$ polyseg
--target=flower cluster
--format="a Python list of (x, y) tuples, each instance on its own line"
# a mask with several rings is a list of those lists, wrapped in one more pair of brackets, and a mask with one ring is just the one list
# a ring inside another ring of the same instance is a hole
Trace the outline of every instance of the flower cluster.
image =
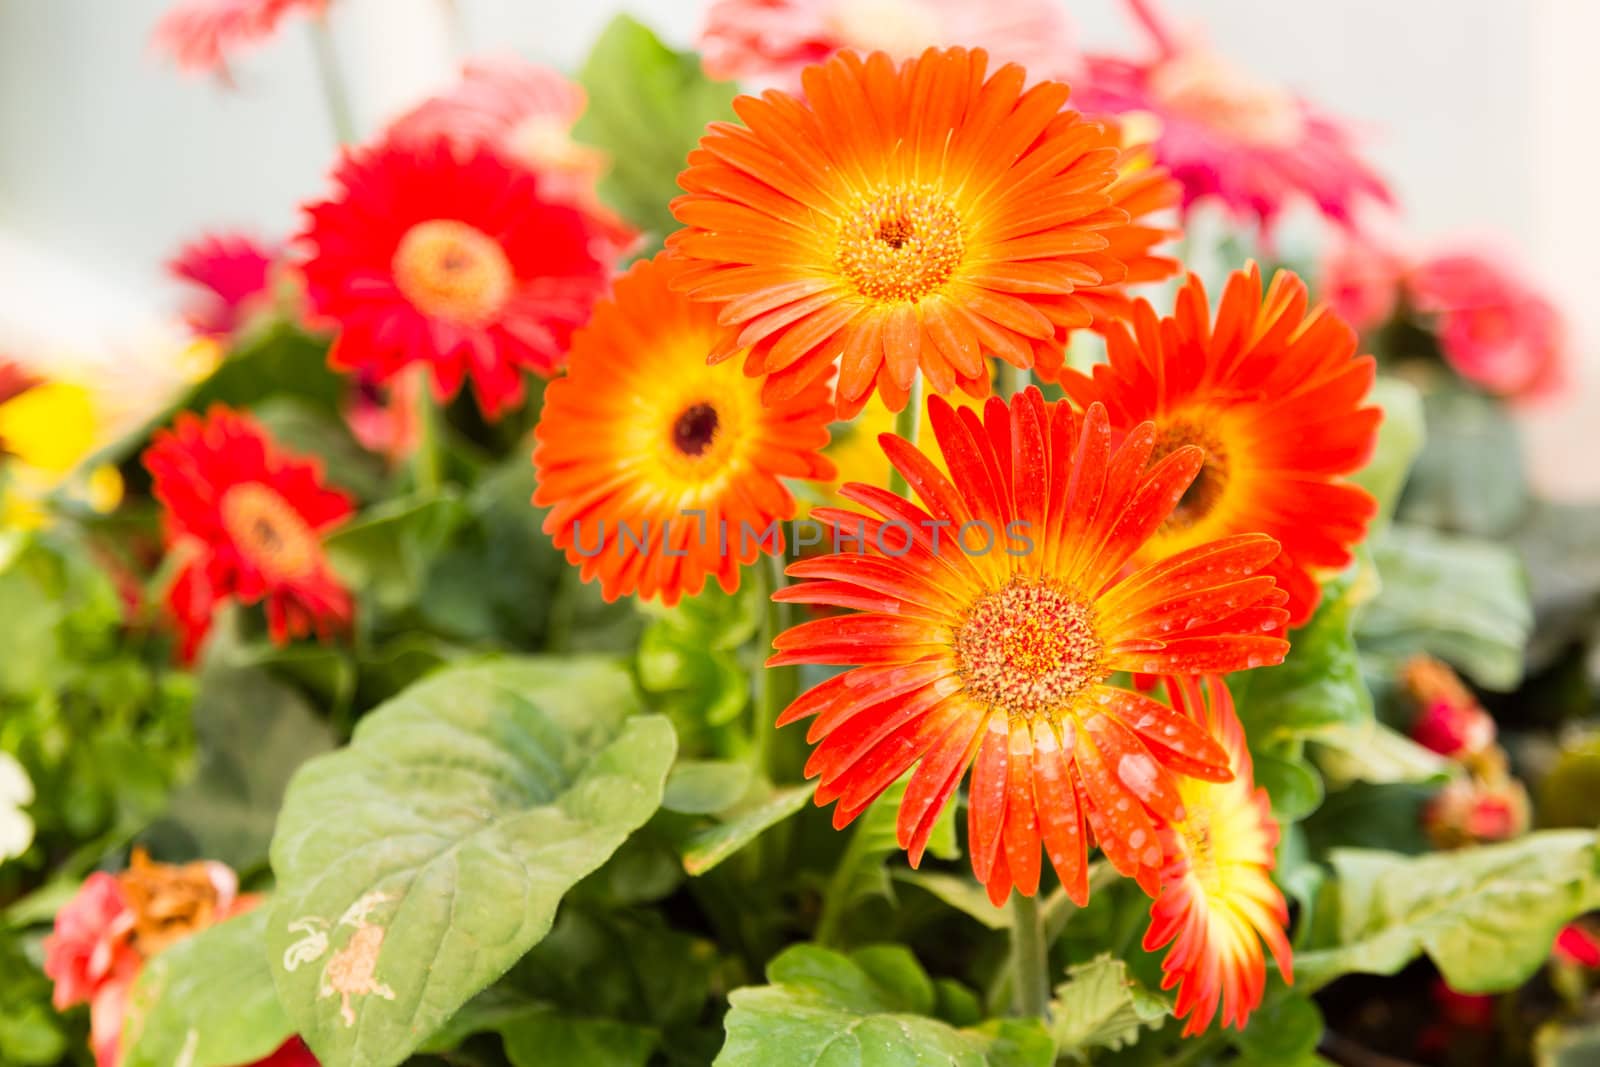
[[(954, 835), (993, 906), (1054, 888), (1081, 907), (1116, 875), (1139, 909), (1185, 1036), (1245, 1023), (1265, 998), (1269, 965), (1294, 982), (1287, 899), (1274, 881), (1281, 832), (1263, 783), (1286, 761), (1254, 732), (1247, 672), (1280, 665), (1326, 605), (1323, 585), (1356, 566), (1381, 505), (1357, 480), (1378, 444), (1377, 364), (1357, 334), (1403, 313), (1429, 317), (1451, 366), (1492, 392), (1523, 395), (1548, 382), (1559, 364), (1561, 326), (1550, 305), (1479, 257), (1408, 258), (1377, 249), (1360, 217), (1392, 198), (1343, 125), (1308, 101), (1250, 76), (1132, 0), (1153, 52), (1143, 60), (1079, 53), (1053, 2), (718, 0), (687, 72), (769, 81), (671, 153), (680, 194), (657, 199), (679, 228), (663, 234), (602, 196), (607, 175), (645, 166), (582, 141), (585, 90), (556, 71), (508, 57), (466, 63), (458, 82), (341, 150), (295, 234), (275, 242), (219, 231), (180, 248), (168, 270), (195, 291), (184, 318), (193, 335), (236, 354), (277, 327), (309, 341), (339, 440), (292, 450), (295, 411), (251, 414), (201, 394), (153, 435), (141, 459), (161, 515), (163, 597), (184, 663), (202, 656), (226, 606), (280, 647), (309, 637), (353, 644), (351, 690), (367, 685), (370, 619), (408, 626), (436, 607), (455, 637), (479, 636), (477, 604), (367, 604), (352, 543), (382, 540), (385, 556), (428, 555), (439, 542), (378, 511), (361, 475), (376, 468), (417, 512), (478, 519), (504, 502), (452, 489), (510, 448), (530, 485), (505, 525), (555, 551), (608, 603), (631, 595), (667, 608), (756, 580), (763, 595), (761, 732), (749, 796), (802, 770), (766, 762), (769, 729), (805, 723), (804, 775), (839, 830), (893, 796), (894, 839), (913, 869)], [(219, 864), (164, 867), (137, 852), (127, 873), (92, 875), (45, 945), (58, 1008), (89, 1004), (100, 1065), (116, 1063), (130, 985), (152, 955), (254, 903)], [(1426, 817), (1441, 846), (1503, 840), (1527, 829), (1527, 801), (1478, 701), (1442, 664), (1418, 659), (1403, 674), (1418, 742), (1459, 766)], [(1298, 275), (1242, 263), (1210, 288), (1171, 253), (1182, 225), (1212, 201), (1266, 245), (1284, 212), (1305, 201), (1347, 233), (1318, 302)], [(183, 0), (156, 32), (182, 68), (214, 70), (292, 13), (321, 18), (326, 0)], [(8, 446), (38, 383), (0, 364), (0, 436)], [(429, 598), (446, 567), (483, 574), (475, 543), (417, 581)], [(327, 475), (321, 457), (348, 447), (371, 465)], [(783, 525), (803, 517), (830, 536), (788, 539)], [(564, 583), (540, 610), (576, 612)], [(296, 1042), (270, 1063), (310, 1062)]]

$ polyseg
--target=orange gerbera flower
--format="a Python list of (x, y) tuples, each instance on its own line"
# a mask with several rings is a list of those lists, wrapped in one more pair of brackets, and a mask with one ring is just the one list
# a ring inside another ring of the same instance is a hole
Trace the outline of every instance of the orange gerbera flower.
[(761, 402), (759, 382), (744, 377), (733, 364), (708, 365), (706, 357), (727, 335), (713, 311), (669, 290), (671, 265), (660, 256), (636, 264), (616, 283), (613, 297), (598, 304), (591, 322), (574, 337), (567, 376), (548, 387), (534, 455), (539, 481), (534, 503), (552, 508), (543, 526), (587, 581), (598, 576), (606, 600), (634, 592), (674, 604), (682, 594), (697, 595), (710, 574), (730, 593), (737, 587), (740, 565), (753, 562), (762, 551), (779, 552), (784, 544), (780, 523), (795, 516), (797, 503), (780, 478), (830, 479), (834, 467), (819, 452), (827, 443), (832, 407), (825, 381), (771, 407)]
[(1278, 550), (1269, 536), (1250, 533), (1210, 543), (1128, 576), (1124, 565), (1168, 516), (1202, 465), (1202, 452), (1186, 446), (1150, 466), (1157, 435), (1149, 424), (1134, 429), (1114, 452), (1105, 409), (1096, 404), (1082, 417), (1031, 388), (1007, 403), (990, 398), (982, 417), (930, 397), (929, 415), (950, 479), (910, 443), (886, 433), (880, 442), (927, 510), (875, 486), (850, 485), (841, 492), (875, 515), (819, 508), (812, 515), (862, 543), (859, 551), (796, 562), (789, 573), (813, 580), (780, 590), (777, 599), (856, 609), (861, 613), (806, 622), (778, 636), (771, 664), (855, 664), (796, 699), (778, 725), (813, 716), (808, 776), (820, 776), (817, 803), (837, 802), (834, 824), (843, 827), (915, 764), (898, 817), (898, 841), (918, 864), (935, 820), (970, 765), (969, 836), (973, 869), (998, 904), (1015, 888), (1030, 896), (1039, 886), (1041, 840), (1067, 891), (1080, 903), (1087, 899), (1085, 819), (1111, 863), (1154, 891), (1162, 855), (1156, 827), (1181, 815), (1176, 775), (1229, 779), (1227, 753), (1202, 728), (1162, 703), (1111, 680), (1114, 672), (1233, 671), (1282, 661), (1288, 644), (1267, 632), (1283, 624), (1283, 595), (1261, 571)]
[(1170, 861), (1151, 911), (1151, 924), (1143, 942), (1147, 952), (1172, 944), (1163, 961), (1164, 989), (1178, 986), (1175, 1014), (1187, 1018), (1185, 1036), (1205, 1030), (1221, 1005), (1223, 1026), (1243, 1028), (1251, 1011), (1260, 1004), (1265, 985), (1264, 941), (1287, 982), (1293, 982), (1291, 952), (1285, 930), (1289, 915), (1284, 898), (1270, 878), (1280, 831), (1270, 814), (1269, 795), (1254, 785), (1252, 762), (1229, 690), (1221, 677), (1183, 678), (1166, 681), (1175, 709), (1201, 726), (1226, 750), (1234, 778), (1224, 783), (1185, 780), (1178, 783), (1184, 812), (1164, 834)]
[(1192, 276), (1179, 294), (1175, 316), (1160, 320), (1144, 300), (1136, 306), (1132, 332), (1118, 323), (1108, 333), (1109, 360), (1088, 374), (1064, 370), (1060, 382), (1076, 405), (1105, 404), (1114, 425), (1127, 429), (1147, 420), (1157, 424), (1159, 453), (1190, 444), (1206, 450), (1206, 464), (1175, 512), (1136, 557), (1146, 564), (1229, 534), (1262, 530), (1283, 546), (1269, 570), (1289, 593), (1292, 625), (1308, 621), (1320, 598), (1317, 571), (1347, 566), (1377, 507), (1370, 494), (1342, 478), (1365, 465), (1374, 447), (1381, 409), (1362, 405), (1375, 377), (1373, 358), (1356, 355), (1356, 334), (1323, 306), (1308, 312), (1306, 285), (1291, 272), (1278, 272), (1263, 299), (1260, 271), (1254, 264), (1230, 277), (1213, 325), (1203, 284)]
[(1064, 109), (1069, 88), (1046, 80), (1027, 89), (1023, 68), (1008, 64), (988, 76), (985, 52), (932, 49), (899, 66), (877, 52), (865, 59), (847, 51), (803, 73), (804, 98), (773, 90), (734, 102), (743, 125), (715, 123), (691, 155), (673, 211), (686, 228), (668, 239), (670, 250), (690, 263), (677, 282), (695, 298), (717, 303), (721, 321), (740, 327), (714, 358), (748, 348), (747, 373), (769, 375), (765, 396), (779, 400), (816, 381), (840, 360), (839, 407), (845, 415), (858, 411), (876, 385), (893, 411), (902, 409), (919, 368), (939, 394), (959, 387), (979, 397), (989, 390), (988, 355), (1027, 369), (1056, 350), (1057, 331), (1090, 325), (1094, 315), (1078, 290), (1123, 282), (1127, 265), (1107, 250), (1123, 241), (1129, 211), (1112, 204), (1120, 151), (1117, 134)]

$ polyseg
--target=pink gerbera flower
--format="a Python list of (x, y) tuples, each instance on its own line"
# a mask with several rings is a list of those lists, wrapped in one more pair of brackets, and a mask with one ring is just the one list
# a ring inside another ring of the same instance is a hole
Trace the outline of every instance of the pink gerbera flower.
[(771, 80), (786, 88), (798, 88), (800, 70), (846, 48), (861, 52), (884, 51), (897, 60), (914, 58), (929, 47), (954, 46), (985, 49), (998, 64), (1017, 62), (1035, 79), (1061, 76), (1077, 61), (1070, 26), (1055, 0), (991, 0), (980, 4), (967, 0), (719, 0), (711, 7), (699, 44), (707, 73), (714, 78)]
[(1569, 339), (1563, 314), (1551, 301), (1506, 265), (1508, 257), (1466, 251), (1439, 253), (1421, 262), (1408, 277), (1408, 297), (1415, 310), (1432, 318), (1443, 358), (1458, 375), (1487, 392), (1520, 400), (1549, 394), (1562, 383)]
[(1090, 114), (1146, 113), (1161, 123), (1155, 153), (1183, 185), (1185, 211), (1198, 200), (1217, 199), (1236, 218), (1257, 223), (1265, 235), (1287, 204), (1302, 198), (1314, 204), (1324, 216), (1352, 229), (1357, 209), (1364, 201), (1391, 204), (1390, 190), (1356, 152), (1351, 130), (1289, 91), (1259, 80), (1209, 49), (1202, 41), (1178, 36), (1154, 10), (1152, 0), (1129, 0), (1129, 5), (1155, 47), (1154, 57), (1140, 61), (1093, 54), (1084, 58), (1085, 77), (1074, 83), (1073, 105)]
[(180, 70), (191, 73), (224, 72), (231, 52), (269, 38), (285, 16), (297, 11), (320, 16), (329, 0), (177, 0), (156, 26), (151, 42), (158, 51), (169, 53)]
[(185, 320), (198, 335), (222, 338), (230, 336), (270, 300), (271, 272), (281, 256), (281, 249), (240, 233), (223, 232), (206, 234), (182, 246), (165, 267), (170, 275), (202, 291), (190, 303), (185, 312)]
[(597, 233), (611, 248), (596, 252), (603, 260), (623, 251), (638, 236), (628, 225), (600, 202), (595, 185), (610, 164), (606, 153), (575, 141), (570, 134), (588, 104), (583, 88), (556, 71), (515, 57), (498, 57), (467, 62), (458, 86), (445, 93), (429, 98), (394, 121), (387, 134), (391, 142), (424, 146), (440, 138), (469, 151), (484, 145), (536, 172), (543, 195), (581, 210), (593, 222)]

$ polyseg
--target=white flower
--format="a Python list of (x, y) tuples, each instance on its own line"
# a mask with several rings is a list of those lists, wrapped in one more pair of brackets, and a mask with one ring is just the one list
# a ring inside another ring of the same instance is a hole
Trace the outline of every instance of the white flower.
[(34, 834), (34, 825), (31, 819), (22, 809), (34, 800), (33, 785), (22, 766), (10, 755), (0, 751), (0, 862), (19, 856), (31, 845)]

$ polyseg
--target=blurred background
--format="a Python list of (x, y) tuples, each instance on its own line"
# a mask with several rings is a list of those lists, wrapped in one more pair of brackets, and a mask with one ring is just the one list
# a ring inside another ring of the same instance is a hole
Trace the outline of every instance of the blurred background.
[[(131, 344), (169, 318), (179, 298), (160, 266), (180, 242), (208, 228), (243, 227), (271, 237), (291, 232), (298, 204), (319, 192), (335, 149), (309, 26), (296, 23), (284, 37), (244, 56), (231, 69), (233, 84), (194, 84), (151, 53), (148, 38), (167, 0), (0, 0), (0, 346), (78, 353)], [(1600, 88), (1591, 42), (1600, 38), (1600, 5), (1591, 0), (1337, 0), (1322, 4), (1262, 4), (1254, 0), (1170, 0), (1167, 7), (1179, 23), (1203, 24), (1217, 48), (1260, 76), (1291, 86), (1363, 130), (1369, 155), (1397, 192), (1410, 237), (1475, 240), (1517, 260), (1564, 307), (1576, 332), (1574, 386), (1554, 401), (1521, 413), (1535, 480), (1547, 493), (1567, 499), (1600, 499), (1600, 466), (1588, 458), (1600, 443), (1600, 302), (1588, 297), (1600, 288), (1600, 215), (1592, 194), (1600, 144), (1585, 135)], [(571, 3), (552, 0), (343, 0), (332, 12), (333, 47), (348, 80), (357, 127), (365, 132), (451, 80), (462, 55), (511, 51), (571, 71), (604, 24), (619, 10), (630, 11), (674, 45), (688, 46), (704, 17), (702, 0)], [(1062, 0), (1088, 48), (1125, 50), (1136, 38), (1116, 0)], [(1290, 225), (1283, 249), (1293, 259), (1297, 231)]]

